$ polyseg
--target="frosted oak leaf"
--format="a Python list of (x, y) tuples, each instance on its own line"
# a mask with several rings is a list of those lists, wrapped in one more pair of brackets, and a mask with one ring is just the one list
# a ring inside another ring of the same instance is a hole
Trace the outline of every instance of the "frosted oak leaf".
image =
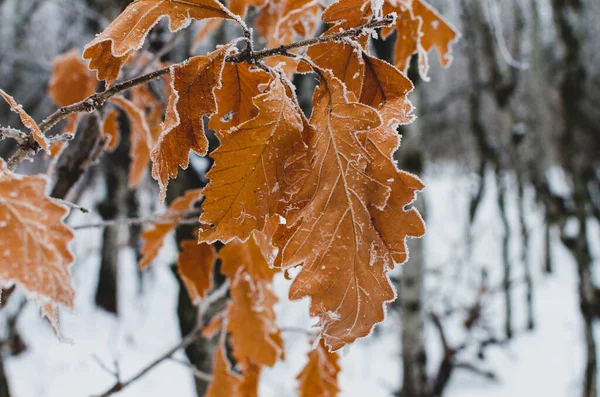
[(110, 86), (117, 78), (120, 70), (134, 52), (140, 49), (148, 32), (164, 17), (169, 17), (169, 30), (175, 32), (188, 26), (194, 19), (199, 20), (211, 18), (232, 19), (232, 14), (216, 0), (136, 0), (127, 7), (107, 28), (85, 47), (83, 57), (90, 60), (89, 66), (91, 70), (97, 70), (98, 79), (105, 80)]
[[(313, 98), (314, 110), (310, 122), (315, 131), (309, 142), (308, 160), (312, 171), (291, 204), (294, 209), (287, 217), (288, 228), (277, 234), (274, 240), (280, 249), (277, 262), (285, 269), (302, 264), (302, 268), (292, 283), (289, 294), (291, 299), (311, 297), (310, 314), (319, 317), (325, 343), (334, 351), (369, 333), (375, 324), (383, 320), (385, 303), (395, 298), (395, 293), (386, 274), (394, 265), (393, 257), (370, 213), (370, 209), (385, 208), (392, 189), (369, 173), (368, 164), (375, 160), (386, 160), (381, 154), (370, 152), (364, 143), (369, 132), (381, 125), (381, 118), (374, 108), (348, 100), (342, 83), (328, 71), (317, 69), (321, 82)], [(404, 239), (406, 234), (401, 225), (403, 210), (389, 216), (386, 224), (399, 225), (397, 231)]]
[(202, 156), (208, 152), (208, 142), (204, 132), (203, 116), (213, 114), (217, 109), (215, 90), (221, 86), (221, 74), (230, 46), (224, 46), (205, 56), (199, 56), (192, 58), (182, 65), (176, 65), (171, 70), (172, 88), (163, 126), (163, 130), (151, 154), (152, 164), (152, 177), (158, 181), (160, 188), (160, 201), (164, 202), (168, 180), (177, 177), (179, 167), (186, 169), (189, 164), (190, 150)]
[(70, 228), (64, 224), (63, 220), (69, 210), (49, 198), (45, 193), (47, 182), (46, 178), (41, 176), (19, 176), (9, 171), (4, 160), (0, 159), (0, 264), (0, 286), (8, 286), (15, 284), (23, 289), (42, 306), (42, 314), (48, 317), (58, 333), (57, 305), (73, 308), (74, 292), (68, 268), (75, 259), (67, 246), (74, 239), (74, 234)]
[(228, 242), (236, 237), (245, 241), (253, 230), (262, 230), (268, 217), (275, 215), (285, 185), (284, 171), (288, 158), (294, 154), (306, 150), (302, 135), (303, 127), (302, 119), (298, 106), (288, 95), (283, 82), (276, 78), (271, 84), (267, 92), (256, 97), (254, 102), (258, 110), (258, 115), (223, 135), (221, 146), (212, 153), (215, 164), (206, 176), (211, 180), (205, 190), (204, 211), (199, 221), (208, 226), (200, 232), (200, 241), (211, 242), (217, 240)]

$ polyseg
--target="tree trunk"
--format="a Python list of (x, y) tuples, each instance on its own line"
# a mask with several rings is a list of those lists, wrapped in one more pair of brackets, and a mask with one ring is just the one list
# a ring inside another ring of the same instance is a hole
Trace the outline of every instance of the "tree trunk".
[[(425, 268), (423, 238), (408, 240), (408, 247), (410, 254), (410, 261), (403, 266), (399, 287), (399, 297), (401, 308), (403, 382), (401, 396), (406, 397), (425, 397), (428, 393), (428, 378), (426, 370), (426, 364), (427, 360), (425, 348), (424, 321), (424, 288), (423, 284)], [(416, 122), (403, 129), (402, 149), (396, 152), (395, 156), (398, 161), (400, 168), (420, 176), (423, 170), (422, 145), (420, 133), (420, 123)], [(422, 194), (415, 203), (416, 207), (425, 219), (425, 206)], [(419, 110), (419, 87), (417, 87), (410, 98), (415, 108)]]
[[(175, 265), (173, 265), (174, 274), (180, 287), (179, 293), (177, 310), (180, 329), (182, 336), (187, 334), (192, 331), (198, 322), (198, 308), (191, 301), (180, 277), (178, 276)], [(216, 344), (212, 341), (204, 338), (200, 338), (185, 349), (186, 356), (191, 364), (204, 373), (212, 373), (212, 359)], [(192, 167), (184, 171), (180, 170), (178, 177), (169, 183), (169, 187), (167, 191), (167, 202), (170, 203), (175, 199), (182, 196), (187, 190), (203, 187), (204, 184)], [(176, 231), (176, 240), (179, 248), (181, 241), (192, 239), (196, 240), (195, 230), (198, 226), (188, 225), (180, 225)], [(197, 396), (201, 397), (205, 395), (209, 384), (204, 380), (194, 377)]]

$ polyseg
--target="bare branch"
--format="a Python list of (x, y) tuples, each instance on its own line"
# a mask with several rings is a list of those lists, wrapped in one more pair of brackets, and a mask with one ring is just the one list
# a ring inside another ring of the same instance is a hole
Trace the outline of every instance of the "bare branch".
[[(95, 228), (104, 228), (114, 226), (136, 226), (150, 223), (159, 224), (176, 224), (180, 225), (187, 224), (194, 224), (199, 223), (197, 219), (189, 220), (191, 219), (180, 219), (181, 217), (186, 218), (192, 216), (199, 216), (198, 210), (186, 210), (186, 211), (167, 213), (157, 214), (145, 217), (108, 220), (106, 221), (75, 226), (71, 229), (76, 230)], [(194, 221), (192, 223), (187, 221)]]
[(211, 382), (212, 380), (212, 375), (201, 371), (194, 365), (190, 362), (179, 359), (172, 357), (168, 358), (174, 362), (178, 363), (190, 369), (195, 377), (203, 381), (207, 382)]
[(0, 127), (0, 140), (2, 140), (6, 138), (10, 138), (16, 140), (17, 144), (21, 145), (25, 144), (27, 138), (27, 134), (17, 129), (16, 129), (9, 127)]

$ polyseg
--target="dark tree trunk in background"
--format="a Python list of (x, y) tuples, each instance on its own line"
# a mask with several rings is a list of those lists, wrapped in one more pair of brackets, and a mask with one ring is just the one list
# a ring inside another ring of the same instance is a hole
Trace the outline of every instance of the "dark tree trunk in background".
[[(178, 275), (175, 263), (172, 268), (179, 285), (179, 290), (177, 310), (181, 335), (186, 335), (194, 329), (198, 322), (198, 308), (191, 301), (181, 279)], [(191, 364), (204, 373), (212, 373), (212, 357), (216, 345), (213, 341), (204, 338), (200, 338), (185, 349), (186, 356)], [(203, 182), (191, 166), (188, 170), (180, 171), (177, 179), (170, 182), (167, 192), (167, 201), (169, 204), (175, 199), (184, 195), (187, 190), (200, 188), (204, 186)], [(197, 227), (192, 225), (180, 225), (176, 231), (176, 240), (179, 248), (181, 242), (187, 240), (198, 240), (195, 232)], [(204, 396), (208, 388), (208, 382), (195, 377), (196, 392), (198, 397)]]
[(10, 393), (9, 389), (8, 380), (5, 372), (3, 360), (1, 356), (0, 357), (0, 397), (10, 397)]
[[(128, 210), (127, 203), (129, 194), (128, 185), (128, 175), (130, 162), (129, 155), (129, 131), (127, 119), (122, 117), (120, 121), (121, 135), (121, 141), (115, 152), (104, 154), (102, 161), (102, 167), (106, 189), (106, 195), (104, 200), (98, 204), (97, 208), (104, 221), (108, 221), (127, 217)], [(118, 314), (118, 289), (119, 257), (122, 239), (120, 234), (126, 230), (120, 226), (109, 226), (103, 230), (100, 268), (95, 300), (97, 305), (110, 313)]]
[(563, 241), (571, 252), (576, 262), (579, 279), (579, 294), (586, 346), (586, 361), (582, 397), (597, 397), (597, 357), (593, 326), (593, 309), (596, 297), (591, 271), (592, 257), (588, 241), (587, 224), (588, 217), (593, 215), (590, 211), (590, 194), (587, 188), (590, 179), (594, 177), (593, 165), (585, 154), (588, 145), (596, 143), (589, 138), (597, 135), (598, 127), (591, 122), (590, 116), (584, 109), (586, 87), (588, 75), (583, 54), (584, 42), (580, 36), (580, 27), (576, 23), (582, 23), (586, 10), (583, 2), (579, 0), (552, 0), (554, 19), (560, 39), (563, 45), (563, 74), (559, 90), (561, 103), (563, 110), (564, 125), (560, 137), (562, 164), (572, 181), (573, 191), (574, 212), (571, 216), (579, 223), (576, 235), (563, 235)]

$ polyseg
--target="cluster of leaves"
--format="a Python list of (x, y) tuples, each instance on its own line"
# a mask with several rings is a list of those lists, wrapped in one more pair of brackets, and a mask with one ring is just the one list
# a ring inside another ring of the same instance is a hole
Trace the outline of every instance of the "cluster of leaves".
[[(129, 118), (131, 147), (130, 188), (136, 188), (151, 164), (152, 176), (159, 184), (161, 202), (165, 200), (168, 181), (188, 166), (190, 151), (204, 157), (209, 151), (203, 120), (204, 116), (221, 143), (210, 155), (215, 163), (207, 175), (211, 181), (204, 190), (192, 190), (173, 202), (160, 221), (143, 232), (142, 268), (152, 264), (169, 232), (203, 199), (197, 240), (183, 241), (177, 267), (192, 300), (199, 305), (214, 288), (212, 279), (216, 259), (222, 260), (221, 271), (230, 281), (230, 299), (225, 311), (212, 319), (205, 332), (227, 334), (241, 375), (232, 373), (222, 347), (215, 352), (213, 379), (209, 395), (255, 395), (260, 369), (283, 358), (283, 342), (273, 308), (277, 300), (270, 286), (275, 273), (300, 267), (288, 292), (291, 299), (310, 298), (310, 314), (318, 319), (319, 341), (299, 379), (301, 396), (336, 395), (338, 366), (335, 351), (370, 333), (375, 324), (384, 320), (385, 304), (396, 297), (387, 272), (407, 260), (406, 238), (424, 235), (424, 223), (416, 210), (408, 207), (424, 184), (416, 177), (397, 169), (392, 157), (399, 144), (396, 126), (413, 122), (412, 107), (407, 97), (413, 86), (404, 74), (413, 55), (418, 54), (421, 77), (427, 79), (427, 53), (435, 47), (442, 65), (450, 63), (450, 47), (458, 33), (423, 0), (339, 0), (324, 9), (317, 0), (231, 0), (228, 9), (216, 0), (136, 0), (83, 50), (83, 58), (89, 60), (89, 68), (110, 87), (118, 80), (122, 67), (148, 59), (152, 67), (165, 67), (163, 93), (168, 100), (166, 106), (144, 85), (130, 84), (129, 97), (105, 94), (98, 104), (97, 79), (75, 50), (57, 58), (49, 92), (58, 107), (78, 103), (104, 106), (103, 132), (108, 138), (105, 150), (114, 150), (119, 143), (118, 108)], [(0, 159), (0, 285), (18, 284), (39, 302), (44, 313), (58, 329), (57, 305), (72, 307), (74, 294), (68, 268), (74, 259), (67, 246), (75, 235), (61, 220), (68, 210), (47, 196), (45, 177), (15, 175)], [(165, 15), (173, 32), (188, 26), (192, 20), (207, 20), (195, 41), (200, 42), (224, 20), (236, 20), (246, 37), (176, 65), (160, 65), (150, 54), (138, 53), (149, 30)], [(289, 75), (312, 71), (320, 82), (314, 93), (312, 116), (308, 119), (300, 109)], [(66, 144), (47, 140), (42, 129), (4, 91), (0, 93), (19, 115), (41, 149), (56, 157)], [(395, 66), (369, 54), (369, 39), (381, 25), (384, 38), (396, 31)], [(255, 52), (252, 33), (242, 20), (250, 6), (258, 10), (255, 26), (268, 49)], [(331, 26), (322, 36), (313, 39), (320, 18)], [(65, 133), (74, 132), (79, 115), (70, 113)], [(212, 243), (218, 241), (227, 244), (217, 253)]]

